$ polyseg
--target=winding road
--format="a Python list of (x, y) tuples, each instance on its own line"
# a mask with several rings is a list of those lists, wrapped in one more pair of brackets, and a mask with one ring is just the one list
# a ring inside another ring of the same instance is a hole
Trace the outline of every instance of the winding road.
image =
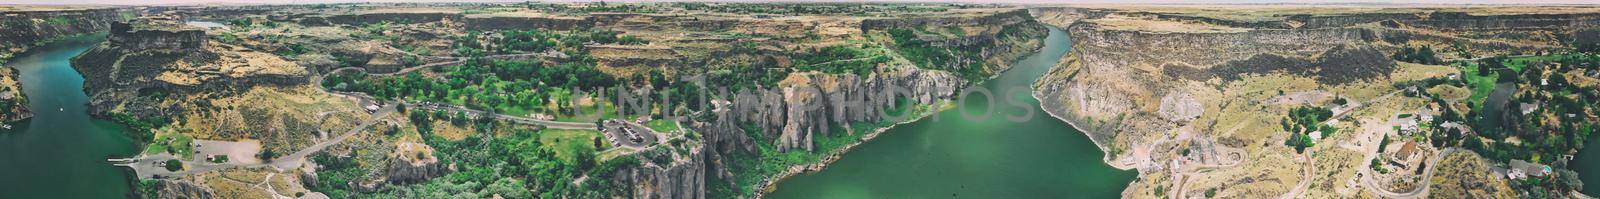
[[(153, 155), (141, 155), (135, 158), (124, 158), (108, 159), (107, 161), (112, 162), (117, 166), (124, 166), (132, 168), (138, 177), (142, 178), (163, 177), (179, 177), (187, 175), (229, 168), (256, 168), (271, 167), (279, 171), (284, 171), (299, 167), (304, 163), (306, 157), (352, 137), (368, 127), (376, 123), (388, 114), (395, 112), (395, 104), (384, 107), (373, 114), (370, 118), (336, 138), (318, 143), (286, 156), (276, 158), (266, 163), (250, 164), (227, 164), (181, 160), (171, 154), (165, 153)], [(185, 163), (188, 168), (177, 172), (169, 171), (159, 165), (163, 162), (176, 159)]]
[(1377, 195), (1388, 198), (1421, 198), (1427, 195), (1432, 182), (1432, 177), (1437, 167), (1437, 163), (1444, 157), (1453, 153), (1458, 152), (1457, 148), (1446, 148), (1446, 149), (1434, 155), (1426, 165), (1429, 165), (1421, 176), (1421, 181), (1416, 189), (1406, 192), (1395, 192), (1384, 189), (1373, 179), (1373, 175), (1370, 168), (1363, 167), (1359, 172), (1363, 173), (1362, 185), (1369, 191)]
[(597, 125), (593, 123), (581, 122), (566, 122), (546, 120), (535, 119), (517, 116), (494, 113), (489, 113), (484, 111), (452, 105), (441, 105), (430, 103), (406, 103), (408, 107), (416, 109), (435, 110), (441, 110), (449, 112), (461, 111), (474, 116), (480, 116), (486, 114), (491, 114), (497, 119), (509, 121), (516, 123), (523, 124), (540, 125), (548, 128), (563, 129), (587, 129), (591, 130), (598, 129)]

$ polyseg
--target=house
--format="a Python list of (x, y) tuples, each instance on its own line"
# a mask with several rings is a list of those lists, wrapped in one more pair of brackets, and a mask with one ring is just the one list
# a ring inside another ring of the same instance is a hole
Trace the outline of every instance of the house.
[(1512, 160), (1509, 165), (1508, 178), (1517, 179), (1533, 176), (1543, 176), (1548, 175), (1553, 172), (1550, 166), (1540, 164), (1527, 162), (1522, 160)]
[(1522, 115), (1526, 115), (1534, 112), (1539, 109), (1538, 108), (1538, 104), (1534, 103), (1519, 103), (1519, 108)]

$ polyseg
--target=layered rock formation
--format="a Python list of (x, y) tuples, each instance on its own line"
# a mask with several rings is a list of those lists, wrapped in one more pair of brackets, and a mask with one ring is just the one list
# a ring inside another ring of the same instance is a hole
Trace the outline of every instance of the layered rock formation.
[(635, 165), (628, 165), (615, 171), (609, 180), (613, 183), (620, 184), (631, 192), (624, 193), (626, 198), (706, 198), (706, 166), (702, 147), (691, 148), (688, 154), (672, 158), (674, 160), (666, 165), (657, 164), (653, 162), (645, 162)]
[(480, 31), (501, 30), (516, 30), (537, 29), (560, 30), (579, 30), (588, 28), (593, 26), (593, 22), (587, 18), (579, 17), (536, 15), (494, 14), (483, 14), (481, 15), (466, 15), (463, 20), (467, 29)]
[[(17, 53), (23, 52), (32, 47), (54, 39), (75, 35), (88, 34), (108, 29), (110, 22), (120, 18), (115, 9), (77, 9), (75, 10), (34, 10), (0, 11), (0, 63), (5, 63)], [(6, 122), (15, 121), (31, 117), (32, 113), (28, 109), (27, 97), (22, 92), (20, 82), (14, 69), (5, 68), (0, 70), (0, 122)]]
[[(982, 74), (957, 74), (961, 75), (978, 75), (986, 77), (1009, 68), (1010, 62), (1021, 56), (1038, 48), (1038, 39), (1047, 34), (1047, 29), (1030, 15), (1028, 9), (1006, 9), (989, 12), (969, 13), (883, 19), (868, 19), (861, 22), (862, 32), (887, 31), (898, 29), (927, 29), (927, 27), (939, 27), (947, 29), (959, 29), (959, 36), (951, 38), (918, 36), (918, 39), (928, 42), (932, 48), (961, 49), (954, 51), (947, 51), (955, 60), (946, 61), (943, 65), (918, 65), (924, 68), (931, 68), (964, 73), (978, 72)], [(968, 67), (981, 67), (976, 69)]]
[[(1203, 82), (1216, 78), (1226, 81), (1248, 74), (1285, 73), (1304, 74), (1327, 72), (1321, 79), (1329, 83), (1339, 83), (1380, 76), (1393, 69), (1393, 62), (1371, 47), (1345, 47), (1348, 44), (1373, 41), (1370, 33), (1357, 29), (1332, 28), (1327, 29), (1257, 30), (1240, 33), (1152, 33), (1118, 30), (1103, 30), (1098, 24), (1078, 23), (1067, 29), (1074, 39), (1073, 53), (1065, 61), (1036, 83), (1036, 93), (1046, 111), (1072, 124), (1087, 134), (1106, 151), (1129, 151), (1110, 147), (1124, 147), (1143, 144), (1139, 139), (1185, 125), (1178, 120), (1162, 117), (1159, 99), (1177, 97), (1169, 100), (1192, 101), (1198, 100), (1189, 96), (1180, 80)], [(1108, 161), (1124, 154), (1108, 153)]]
[(262, 84), (285, 85), (306, 83), (308, 74), (305, 68), (276, 56), (260, 52), (235, 50), (239, 47), (209, 44), (203, 30), (181, 24), (169, 18), (158, 17), (116, 23), (105, 44), (89, 50), (73, 60), (73, 67), (86, 77), (85, 90), (91, 97), (91, 112), (98, 114), (115, 109), (144, 114), (167, 113), (161, 110), (182, 107), (157, 107), (154, 102), (161, 100), (145, 97), (154, 94), (178, 94), (210, 89), (224, 89)]
[[(1357, 109), (1339, 102), (1295, 98), (1302, 93), (1321, 94), (1354, 101), (1385, 99), (1406, 82), (1425, 77), (1438, 78), (1459, 71), (1453, 67), (1396, 62), (1392, 57), (1402, 47), (1432, 46), (1442, 60), (1474, 61), (1470, 55), (1528, 53), (1565, 49), (1569, 39), (1597, 26), (1594, 14), (1515, 14), (1515, 8), (1494, 8), (1465, 12), (1434, 8), (1386, 9), (1381, 11), (1328, 9), (1314, 14), (1258, 14), (1282, 10), (1242, 8), (1212, 10), (1189, 8), (1036, 8), (1035, 15), (1048, 24), (1067, 25), (1074, 44), (1069, 56), (1035, 83), (1035, 96), (1047, 112), (1083, 131), (1106, 153), (1105, 161), (1115, 168), (1140, 170), (1140, 180), (1131, 183), (1124, 197), (1190, 197), (1207, 188), (1224, 189), (1222, 196), (1245, 197), (1348, 197), (1362, 193), (1315, 183), (1353, 179), (1371, 157), (1363, 157), (1387, 126), (1379, 121), (1393, 116), (1394, 109), (1409, 111), (1415, 107), (1374, 102), (1355, 106), (1370, 106), (1375, 108)], [(1331, 107), (1343, 117), (1327, 123), (1345, 134), (1316, 138), (1317, 151), (1298, 154), (1284, 143), (1286, 132), (1275, 125), (1291, 107)], [(1188, 154), (1195, 145), (1246, 150), (1238, 163), (1203, 163), (1207, 157)]]
[[(1185, 124), (1163, 117), (1158, 99), (1166, 100), (1175, 95), (1187, 95), (1185, 82), (1225, 82), (1238, 79), (1242, 76), (1284, 73), (1311, 77), (1324, 84), (1334, 85), (1384, 76), (1394, 69), (1394, 62), (1385, 57), (1397, 46), (1413, 43), (1432, 44), (1455, 42), (1477, 51), (1491, 52), (1545, 50), (1559, 47), (1561, 41), (1535, 37), (1526, 40), (1482, 39), (1438, 33), (1444, 31), (1573, 32), (1595, 26), (1596, 14), (1557, 14), (1477, 15), (1458, 12), (1437, 12), (1425, 10), (1396, 13), (1348, 13), (1317, 15), (1291, 15), (1276, 21), (1242, 21), (1202, 17), (1186, 14), (1121, 11), (1112, 9), (1064, 8), (1038, 8), (1050, 23), (1071, 24), (1069, 29), (1075, 43), (1073, 53), (1036, 84), (1036, 95), (1041, 97), (1046, 110), (1083, 130), (1115, 159), (1150, 137)], [(1167, 20), (1192, 23), (1220, 24), (1248, 30), (1237, 32), (1155, 32), (1112, 27), (1115, 22), (1094, 20), (1109, 15), (1154, 15), (1154, 21)]]
[(103, 9), (44, 10), (0, 11), (0, 60), (7, 60), (16, 53), (20, 53), (42, 41), (46, 41), (66, 36), (92, 33), (109, 29), (111, 22), (122, 18), (118, 15), (118, 10), (107, 8)]
[[(982, 59), (949, 61), (951, 66), (920, 66), (903, 59), (897, 59), (883, 65), (873, 73), (865, 76), (854, 74), (834, 74), (819, 72), (797, 72), (789, 74), (772, 88), (759, 88), (731, 94), (731, 101), (712, 101), (714, 117), (693, 126), (696, 131), (704, 133), (707, 160), (715, 164), (706, 165), (707, 172), (727, 183), (738, 172), (755, 172), (728, 170), (727, 160), (734, 156), (759, 156), (757, 146), (768, 143), (779, 151), (802, 151), (826, 154), (842, 153), (838, 151), (816, 151), (815, 139), (838, 131), (834, 128), (856, 122), (877, 122), (896, 117), (912, 117), (908, 115), (884, 116), (881, 109), (896, 103), (897, 97), (919, 105), (934, 105), (952, 97), (960, 89), (972, 83), (964, 78), (964, 74), (929, 68), (959, 68), (954, 65), (971, 64), (982, 67), (977, 73), (994, 73), (1009, 68), (1009, 63), (1041, 46), (1039, 40), (1047, 34), (1045, 27), (1032, 19), (1025, 10), (1016, 9), (974, 14), (886, 19), (871, 19), (861, 22), (860, 29), (867, 34), (878, 33), (893, 29), (915, 29), (920, 26), (936, 27), (945, 26), (956, 27), (965, 31), (964, 35), (957, 37), (918, 37), (925, 42), (950, 49), (949, 53), (975, 53)], [(745, 132), (745, 125), (764, 130), (760, 132)]]
[(177, 199), (181, 198), (194, 199), (203, 199), (216, 198), (214, 191), (210, 188), (187, 181), (177, 180), (159, 180), (159, 182), (156, 186), (157, 193), (155, 194), (158, 198), (167, 199)]
[(421, 182), (430, 179), (448, 174), (452, 170), (449, 165), (442, 164), (437, 157), (433, 155), (433, 149), (429, 146), (419, 143), (400, 143), (397, 147), (384, 173), (387, 182), (393, 184), (408, 184)]

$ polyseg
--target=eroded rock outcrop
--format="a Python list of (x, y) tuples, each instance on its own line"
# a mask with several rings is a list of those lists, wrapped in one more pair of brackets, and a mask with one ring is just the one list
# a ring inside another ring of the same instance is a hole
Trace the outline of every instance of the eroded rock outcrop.
[(1229, 81), (1245, 75), (1257, 75), (1274, 73), (1315, 74), (1322, 83), (1336, 84), (1384, 76), (1393, 70), (1394, 62), (1372, 47), (1350, 45), (1367, 43), (1377, 40), (1369, 30), (1353, 28), (1299, 29), (1264, 29), (1233, 33), (1158, 33), (1108, 29), (1092, 22), (1079, 22), (1068, 28), (1075, 43), (1071, 54), (1057, 67), (1037, 82), (1035, 92), (1046, 111), (1082, 130), (1108, 154), (1107, 161), (1117, 159), (1130, 149), (1126, 147), (1146, 144), (1147, 138), (1184, 125), (1197, 114), (1193, 108), (1182, 108), (1195, 102), (1181, 81), (1204, 82), (1216, 80)]
[(611, 176), (610, 181), (617, 184), (624, 185), (625, 189), (632, 191), (622, 194), (628, 198), (706, 198), (706, 175), (707, 169), (704, 159), (703, 147), (696, 147), (684, 154), (672, 154), (671, 161), (664, 164), (658, 164), (654, 162), (643, 162), (639, 164), (629, 165), (617, 169)]
[(408, 184), (422, 182), (430, 179), (448, 174), (451, 170), (450, 165), (441, 164), (438, 158), (433, 155), (433, 150), (430, 146), (419, 143), (400, 143), (397, 147), (384, 173), (388, 182), (392, 184)]
[[(73, 35), (89, 34), (108, 29), (111, 22), (120, 18), (115, 9), (79, 9), (71, 10), (0, 11), (0, 63), (6, 63), (15, 55), (44, 42)], [(8, 68), (0, 69), (0, 122), (7, 122), (25, 119), (34, 115), (28, 109), (27, 97), (23, 94), (21, 83), (16, 70)]]
[(127, 22), (117, 22), (105, 43), (89, 50), (73, 60), (72, 66), (85, 77), (85, 90), (91, 98), (91, 113), (98, 114), (114, 110), (144, 114), (160, 114), (183, 108), (176, 106), (166, 107), (157, 105), (160, 99), (148, 96), (188, 93), (205, 90), (240, 88), (262, 84), (273, 85), (305, 84), (309, 75), (306, 69), (295, 63), (274, 55), (208, 41), (203, 30), (184, 25), (170, 18), (150, 17)]
[(181, 180), (159, 180), (156, 194), (157, 198), (166, 199), (178, 199), (182, 198), (193, 199), (204, 199), (217, 198), (211, 189), (211, 188), (195, 184), (192, 182)]
[(16, 53), (20, 53), (42, 41), (46, 41), (66, 36), (92, 33), (109, 29), (112, 22), (121, 19), (116, 9), (100, 9), (49, 10), (27, 11), (0, 11), (0, 63), (10, 58)]

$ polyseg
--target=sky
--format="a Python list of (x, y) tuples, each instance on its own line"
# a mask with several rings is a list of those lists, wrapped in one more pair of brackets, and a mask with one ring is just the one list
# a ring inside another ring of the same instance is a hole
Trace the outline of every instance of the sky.
[[(1281, 3), (1407, 3), (1430, 4), (1600, 4), (1600, 0), (874, 0), (874, 2), (945, 2), (1049, 4), (1080, 3), (1103, 4), (1109, 3), (1124, 4), (1172, 4), (1176, 3), (1191, 4), (1211, 4), (1215, 3), (1232, 4)], [(297, 4), (324, 3), (379, 2), (523, 2), (524, 0), (371, 0), (0, 0), (0, 4), (43, 4), (60, 5), (83, 4), (122, 5), (163, 5), (186, 4)], [(857, 2), (842, 0), (779, 0), (783, 2)], [(711, 0), (730, 2), (765, 2), (757, 0)], [(556, 2), (591, 1), (595, 0), (558, 0)], [(608, 2), (624, 2), (641, 0), (608, 0)], [(667, 1), (665, 0), (643, 0), (647, 1)]]

